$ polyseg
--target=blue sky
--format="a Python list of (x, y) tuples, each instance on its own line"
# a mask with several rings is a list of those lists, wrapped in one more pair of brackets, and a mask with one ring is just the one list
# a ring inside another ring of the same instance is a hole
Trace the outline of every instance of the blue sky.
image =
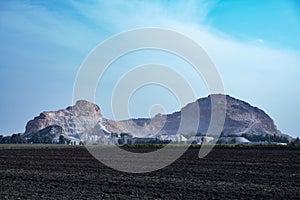
[[(72, 103), (73, 84), (80, 66), (83, 61), (92, 49), (102, 41), (122, 31), (145, 27), (158, 27), (170, 29), (185, 34), (196, 41), (204, 48), (215, 64), (222, 77), (226, 93), (246, 101), (265, 110), (274, 120), (280, 130), (293, 136), (300, 136), (299, 117), (300, 87), (300, 4), (298, 0), (235, 1), (231, 0), (223, 1), (73, 1), (12, 1), (0, 1), (0, 54), (1, 58), (0, 67), (0, 111), (0, 134), (10, 134), (16, 132), (23, 132), (26, 122), (44, 110), (55, 110), (66, 107)], [(198, 84), (194, 75), (185, 69), (187, 64), (171, 55), (150, 51), (138, 52), (118, 60), (106, 74), (99, 86), (96, 96), (96, 103), (100, 105), (103, 113), (106, 117), (111, 117), (110, 99), (111, 91), (119, 76), (132, 66), (153, 61), (171, 66), (189, 80), (192, 84), (197, 85), (196, 92), (198, 97), (206, 96), (208, 92), (204, 83)], [(163, 92), (162, 88), (153, 88), (149, 87), (142, 88), (134, 94), (130, 103), (130, 109), (131, 115), (136, 117), (145, 116), (149, 113), (149, 106), (156, 104), (164, 105), (165, 112), (172, 112), (179, 109), (177, 100), (168, 92)], [(148, 94), (147, 99), (142, 97)]]

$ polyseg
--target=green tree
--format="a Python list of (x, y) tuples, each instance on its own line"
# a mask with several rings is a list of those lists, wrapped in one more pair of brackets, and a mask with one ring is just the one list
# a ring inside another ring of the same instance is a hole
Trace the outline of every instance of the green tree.
[(2, 144), (10, 144), (11, 142), (11, 137), (9, 136), (4, 136), (1, 141)]
[(299, 145), (300, 144), (300, 140), (298, 136), (296, 139), (291, 142), (291, 145), (295, 146), (293, 145)]
[(111, 137), (118, 137), (118, 134), (116, 133), (111, 133)]
[(121, 137), (121, 138), (118, 139), (118, 144), (122, 145), (123, 144), (125, 143), (125, 139)]
[(66, 138), (62, 135), (60, 135), (59, 138), (59, 144), (65, 144), (67, 142)]
[(53, 138), (51, 136), (47, 135), (46, 134), (43, 138), (43, 143), (47, 144), (51, 144), (53, 140)]
[(124, 137), (131, 137), (133, 136), (129, 133), (120, 133), (121, 138)]
[(33, 143), (37, 143), (35, 144), (41, 143), (41, 139), (39, 135), (37, 134), (33, 135), (29, 140), (30, 144), (32, 142)]
[(197, 144), (197, 141), (193, 140), (191, 144)]
[(19, 144), (23, 143), (23, 140), (20, 133), (18, 134), (13, 134), (11, 137), (11, 143), (15, 144)]
[(232, 144), (235, 144), (237, 142), (236, 138), (232, 138), (231, 141)]

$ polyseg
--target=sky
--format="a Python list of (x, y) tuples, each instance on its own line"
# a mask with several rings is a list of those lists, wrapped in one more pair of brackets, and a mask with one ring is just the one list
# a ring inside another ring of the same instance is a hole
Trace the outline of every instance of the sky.
[[(279, 130), (294, 137), (300, 136), (300, 108), (299, 104), (300, 100), (300, 2), (296, 0), (268, 0), (236, 1), (232, 0), (168, 1), (127, 1), (123, 0), (109, 1), (78, 1), (74, 0), (56, 1), (27, 0), (21, 1), (13, 0), (9, 1), (0, 1), (0, 45), (0, 134), (6, 135), (25, 131), (26, 122), (43, 111), (56, 110), (72, 105), (73, 86), (80, 67), (89, 54), (97, 45), (118, 33), (138, 28), (153, 27), (163, 28), (181, 33), (196, 41), (206, 52), (218, 70), (223, 82), (225, 93), (247, 102), (262, 109), (273, 118)], [(209, 93), (204, 81), (195, 76), (188, 63), (172, 54), (151, 50), (144, 50), (131, 53), (116, 60), (106, 72), (100, 81), (96, 93), (96, 101), (105, 117), (112, 118), (111, 99), (113, 89), (120, 77), (133, 67), (147, 63), (159, 63), (170, 66), (187, 80), (194, 87), (197, 98), (204, 97)], [(135, 90), (128, 104), (130, 115), (134, 117), (148, 117), (160, 112), (170, 113), (180, 109), (178, 101), (169, 89), (153, 85), (148, 85)]]

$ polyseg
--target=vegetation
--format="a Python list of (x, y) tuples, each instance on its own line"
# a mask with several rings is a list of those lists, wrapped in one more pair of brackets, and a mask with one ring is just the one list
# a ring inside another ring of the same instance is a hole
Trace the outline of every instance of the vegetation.
[(247, 134), (242, 134), (241, 136), (247, 139), (252, 142), (266, 141), (267, 142), (272, 143), (270, 142), (285, 143), (289, 143), (289, 141), (286, 137), (274, 135), (267, 135), (269, 134), (263, 135)]
[(51, 141), (53, 141), (53, 137), (49, 136), (51, 135), (46, 135), (36, 134), (34, 136), (27, 140), (29, 141), (26, 142), (31, 143), (37, 144), (42, 143), (46, 144), (50, 144), (54, 143)]
[(66, 138), (62, 135), (60, 135), (59, 138), (59, 144), (70, 144), (71, 142), (71, 140)]
[(294, 141), (291, 142), (291, 145), (294, 146), (300, 146), (300, 140), (298, 136)]
[(133, 137), (132, 136), (130, 133), (120, 133), (120, 138), (118, 140), (118, 144), (120, 144), (120, 145), (128, 143), (130, 140), (128, 139)]
[(22, 138), (22, 137), (20, 133), (16, 134), (11, 135), (13, 136), (4, 136), (0, 135), (0, 144), (22, 144), (27, 142)]
[[(60, 134), (58, 141), (53, 141), (55, 135), (47, 134), (43, 132), (37, 132), (28, 139), (24, 138), (20, 133), (9, 136), (4, 136), (0, 135), (0, 144), (24, 144), (28, 143), (39, 144), (50, 144), (54, 143), (63, 144), (70, 144), (71, 140)], [(277, 143), (286, 143), (295, 146), (300, 146), (300, 141), (299, 137), (290, 142), (287, 137), (281, 136), (264, 134), (266, 135), (259, 135), (248, 133), (240, 135), (240, 136), (245, 138), (252, 142), (264, 142), (268, 144)], [(172, 143), (171, 141), (163, 141), (159, 139), (155, 138), (135, 138), (129, 133), (121, 133), (117, 143), (120, 145), (126, 145), (124, 144), (133, 145), (144, 145), (142, 144), (149, 145), (162, 145)], [(229, 144), (235, 144), (238, 139), (235, 138), (239, 136), (231, 134), (226, 134), (222, 133), (220, 137), (232, 137), (232, 139), (226, 143)], [(111, 137), (117, 138), (119, 134), (111, 133)], [(202, 138), (202, 143), (207, 144), (206, 138)], [(196, 136), (205, 136), (205, 134), (201, 133), (197, 133)], [(225, 143), (218, 139), (217, 144), (223, 144)], [(194, 145), (197, 144), (197, 141), (190, 141), (190, 143)], [(195, 134), (194, 132), (190, 135)]]
[(116, 133), (112, 133), (109, 135), (113, 138), (117, 138), (118, 136), (118, 134)]
[(141, 137), (141, 140), (138, 140), (134, 142), (134, 145), (143, 145), (143, 144), (147, 145), (151, 144), (149, 145), (153, 144), (151, 145), (157, 145), (168, 144), (172, 141), (166, 140), (161, 140), (157, 138), (154, 138), (150, 140), (143, 140)]

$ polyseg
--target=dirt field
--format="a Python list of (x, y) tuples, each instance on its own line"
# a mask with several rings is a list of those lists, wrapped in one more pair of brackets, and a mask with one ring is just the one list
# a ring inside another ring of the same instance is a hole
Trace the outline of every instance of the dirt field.
[[(105, 166), (96, 160), (82, 147), (25, 147), (16, 147), (11, 149), (1, 146), (0, 151), (0, 199), (295, 199), (300, 198), (300, 148), (276, 147), (215, 148), (206, 158), (200, 160), (197, 156), (199, 148), (190, 148), (181, 158), (171, 165), (158, 171), (144, 174), (129, 174), (116, 171)], [(149, 151), (149, 149), (135, 149), (135, 151)]]

